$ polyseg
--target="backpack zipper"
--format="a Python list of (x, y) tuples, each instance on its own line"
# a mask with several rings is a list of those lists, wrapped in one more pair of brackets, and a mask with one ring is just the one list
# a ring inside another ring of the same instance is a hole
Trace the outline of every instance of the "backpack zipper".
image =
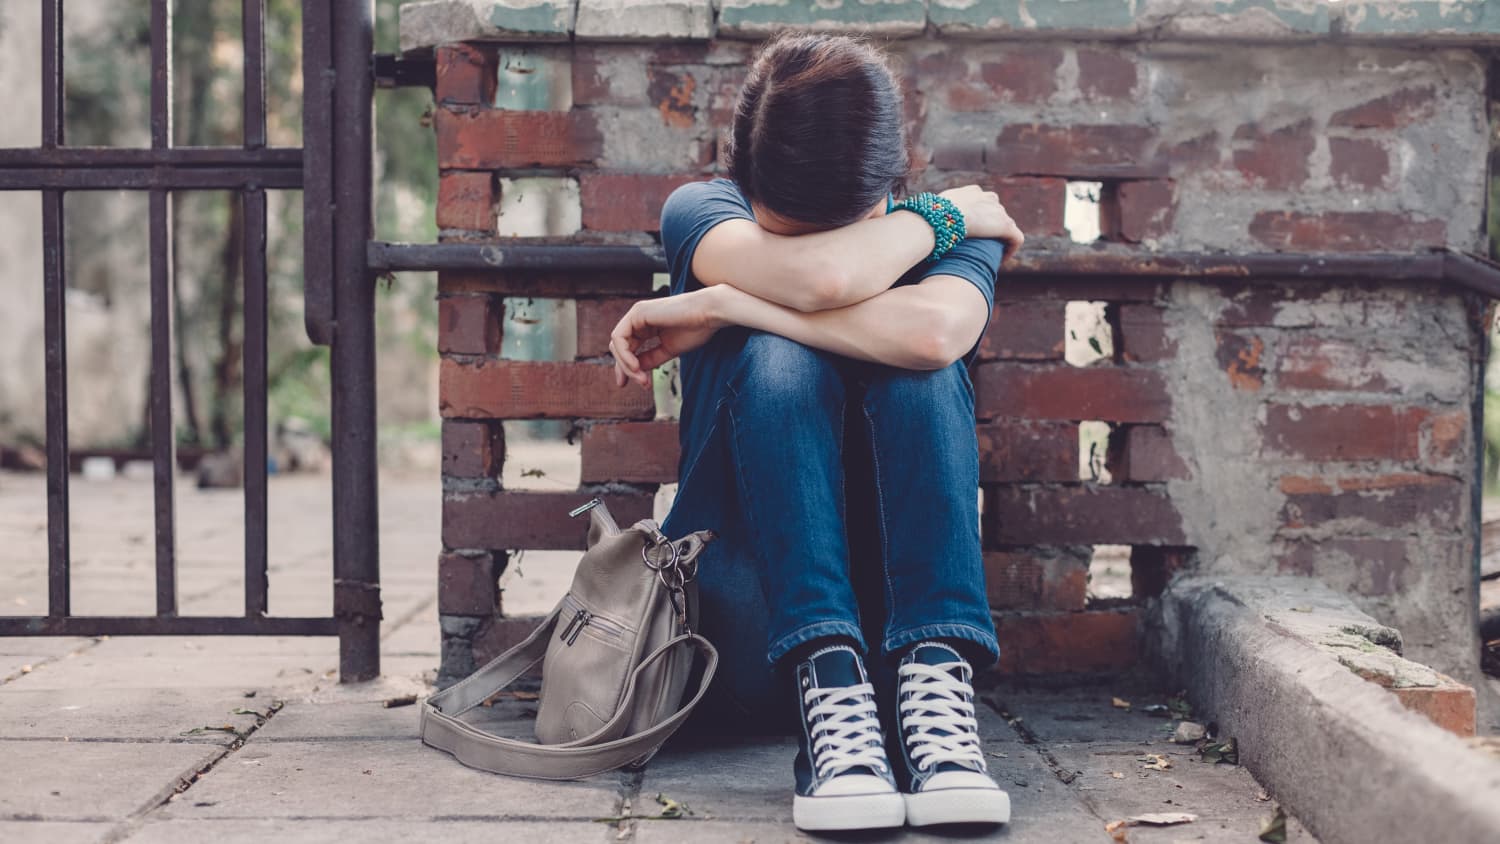
[(624, 627), (613, 621), (594, 614), (585, 608), (581, 604), (572, 594), (565, 597), (565, 605), (574, 613), (558, 638), (569, 646), (573, 645), (584, 627), (592, 626), (602, 635), (617, 641), (621, 640), (626, 632)]

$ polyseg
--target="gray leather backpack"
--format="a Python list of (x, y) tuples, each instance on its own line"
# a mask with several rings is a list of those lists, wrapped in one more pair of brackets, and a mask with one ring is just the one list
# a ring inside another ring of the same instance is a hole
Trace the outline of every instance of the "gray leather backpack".
[[(709, 688), (719, 657), (710, 642), (691, 631), (697, 623), (696, 559), (713, 534), (703, 530), (671, 542), (651, 519), (622, 530), (597, 498), (571, 514), (591, 513), (588, 544), (568, 593), (525, 641), (491, 661), (466, 679), (424, 700), (421, 712), (422, 742), (453, 755), (464, 765), (497, 773), (545, 779), (576, 779), (630, 765), (644, 764), (685, 720)], [(541, 662), (543, 677), (536, 727), (537, 744), (493, 735), (463, 719), (465, 715)], [(698, 690), (684, 706), (681, 700), (697, 653), (707, 658)]]

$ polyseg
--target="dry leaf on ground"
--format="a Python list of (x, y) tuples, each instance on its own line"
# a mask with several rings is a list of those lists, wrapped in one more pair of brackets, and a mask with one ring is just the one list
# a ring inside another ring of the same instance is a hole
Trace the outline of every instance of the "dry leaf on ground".
[(1122, 779), (1126, 776), (1122, 772), (1118, 772), (1110, 771), (1109, 774), (1111, 778), (1118, 779)]
[(1163, 771), (1168, 770), (1172, 767), (1171, 761), (1161, 754), (1148, 754), (1137, 758), (1137, 760), (1143, 763), (1142, 768), (1146, 770), (1159, 770)]
[(1149, 813), (1129, 817), (1128, 821), (1131, 825), (1168, 826), (1193, 822), (1197, 819), (1196, 815), (1189, 813)]
[(1130, 702), (1118, 697), (1112, 697), (1111, 704), (1114, 708), (1122, 709), (1128, 711), (1132, 708)]
[(1106, 824), (1105, 829), (1114, 841), (1120, 844), (1126, 844), (1127, 840), (1127, 832), (1128, 822), (1125, 820), (1118, 820)]

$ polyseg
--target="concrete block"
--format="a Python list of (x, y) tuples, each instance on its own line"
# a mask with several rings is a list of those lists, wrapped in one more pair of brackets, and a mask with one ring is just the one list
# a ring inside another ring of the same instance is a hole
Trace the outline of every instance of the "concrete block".
[(858, 32), (890, 37), (908, 37), (923, 34), (926, 23), (926, 8), (924, 0), (823, 0), (817, 3), (782, 0), (722, 0), (717, 35), (726, 38), (761, 39), (786, 29), (828, 32)]
[(0, 802), (0, 817), (12, 818), (33, 816), (41, 820), (120, 820), (154, 799), (163, 798), (176, 784), (224, 752), (221, 747), (198, 744), (141, 743), (125, 742), (0, 741)]
[(442, 44), (466, 41), (566, 41), (570, 38), (575, 17), (577, 0), (430, 0), (423, 2), (402, 4), (399, 13), (400, 48), (404, 51), (433, 47)]
[(503, 819), (503, 827), (493, 817), (480, 820), (443, 820), (424, 817), (420, 819), (340, 819), (304, 818), (294, 819), (151, 820), (127, 839), (132, 844), (199, 844), (208, 840), (220, 844), (258, 844), (269, 841), (369, 842), (373, 844), (420, 841), (442, 841), (448, 844), (489, 844), (498, 840), (526, 842), (530, 844), (572, 844), (579, 841), (598, 840), (601, 824), (586, 822), (546, 822)]
[[(1163, 663), (1188, 690), (1196, 711), (1219, 722), (1223, 733), (1238, 738), (1241, 762), (1325, 844), (1379, 840), (1485, 840), (1500, 824), (1500, 760), (1468, 746), (1464, 741), (1402, 707), (1394, 696), (1360, 678), (1329, 652), (1338, 648), (1312, 644), (1333, 633), (1360, 637), (1376, 647), (1391, 640), (1389, 631), (1361, 614), (1339, 595), (1309, 580), (1296, 578), (1197, 577), (1180, 579), (1166, 592), (1153, 625), (1153, 645)], [(1363, 783), (1397, 783), (1381, 790), (1381, 800), (1371, 801)]]
[(620, 777), (609, 773), (584, 782), (550, 782), (507, 778), (465, 767), (447, 755), (407, 738), (378, 741), (357, 740), (316, 743), (293, 741), (257, 741), (253, 738), (232, 757), (235, 764), (220, 765), (193, 785), (192, 801), (176, 801), (160, 813), (165, 818), (193, 820), (254, 817), (285, 819), (308, 817), (336, 818), (473, 816), (476, 794), (484, 794), (485, 814), (497, 818), (512, 816), (586, 821), (612, 814)]
[(1356, 36), (1453, 36), (1466, 39), (1491, 40), (1500, 35), (1500, 7), (1488, 0), (1368, 0), (1349, 4), (1342, 14), (1343, 32)]
[(575, 32), (578, 40), (609, 41), (665, 40), (707, 40), (714, 35), (713, 9), (710, 0), (589, 0), (579, 5)]
[(114, 824), (103, 822), (73, 821), (6, 820), (0, 822), (0, 840), (20, 842), (25, 841), (44, 841), (50, 844), (95, 844), (106, 840)]
[(963, 0), (931, 0), (927, 16), (939, 34), (947, 36), (986, 36), (1033, 32), (1059, 32), (1131, 34), (1137, 30), (1132, 0)]
[[(0, 697), (0, 739), (110, 740), (131, 739), (228, 745), (239, 737), (237, 732), (215, 731), (191, 732), (206, 726), (229, 726), (242, 733), (256, 726), (256, 714), (265, 715), (275, 699), (272, 695), (259, 693), (252, 699), (235, 690), (147, 689), (121, 689), (103, 693), (86, 688), (47, 690), (6, 689)], [(236, 715), (235, 710), (250, 710)]]

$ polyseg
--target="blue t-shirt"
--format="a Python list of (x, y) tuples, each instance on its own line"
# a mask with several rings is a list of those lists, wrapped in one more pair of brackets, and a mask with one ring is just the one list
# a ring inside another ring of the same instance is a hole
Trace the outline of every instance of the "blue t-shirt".
[[(691, 274), (692, 257), (702, 237), (717, 224), (732, 219), (754, 220), (751, 206), (734, 182), (723, 178), (710, 181), (690, 183), (677, 188), (664, 203), (661, 215), (661, 238), (671, 277), (671, 294), (677, 294), (698, 289), (704, 286)], [(906, 272), (894, 285), (914, 284), (934, 275), (952, 275), (969, 281), (982, 293), (986, 304), (986, 329), (993, 309), (995, 287), (1004, 247), (996, 240), (965, 239), (936, 261), (924, 261)], [(965, 362), (971, 361), (978, 348), (978, 340), (966, 355)]]

